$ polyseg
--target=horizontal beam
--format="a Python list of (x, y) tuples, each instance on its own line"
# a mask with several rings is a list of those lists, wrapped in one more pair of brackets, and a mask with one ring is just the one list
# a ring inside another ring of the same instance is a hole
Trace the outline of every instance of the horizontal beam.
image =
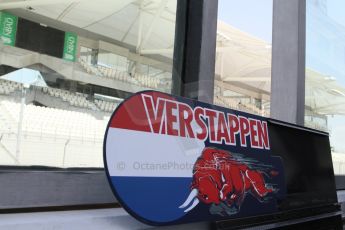
[(19, 1), (15, 1), (3, 2), (1, 3), (0, 1), (0, 10), (9, 9), (21, 8), (25, 8), (29, 6), (31, 7), (36, 6), (46, 5), (65, 4), (70, 4), (72, 3), (85, 1), (87, 0), (36, 0), (26, 1), (23, 0)]
[(140, 54), (173, 54), (173, 49), (149, 49), (145, 50), (142, 50), (141, 49)]
[(270, 82), (271, 80), (271, 78), (269, 77), (230, 77), (226, 78), (223, 78), (223, 81), (230, 82), (238, 81), (239, 82)]
[[(260, 56), (259, 52), (264, 52), (270, 55), (270, 52), (271, 48), (269, 45), (261, 47), (254, 46), (250, 47), (250, 46), (245, 47), (234, 44), (235, 45), (228, 46), (217, 46), (216, 51), (217, 53), (228, 52), (230, 51), (228, 50), (244, 51), (248, 53), (256, 54), (256, 55)], [(256, 49), (255, 50), (255, 52), (254, 52), (248, 48)], [(261, 55), (262, 57), (262, 54)]]
[(269, 92), (263, 91), (265, 90), (256, 89), (253, 87), (241, 84), (235, 83), (230, 83), (219, 80), (215, 80), (215, 85), (224, 88), (222, 89), (230, 90), (234, 92), (238, 93), (255, 98), (259, 99), (268, 100), (266, 101), (270, 100), (270, 96)]

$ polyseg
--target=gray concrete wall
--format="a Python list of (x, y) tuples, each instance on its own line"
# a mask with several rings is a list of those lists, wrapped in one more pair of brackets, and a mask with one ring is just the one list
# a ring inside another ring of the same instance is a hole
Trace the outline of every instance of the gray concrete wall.
[(202, 31), (201, 49), (200, 56), (200, 63), (198, 87), (198, 100), (209, 103), (213, 103), (214, 91), (215, 62), (216, 50), (217, 26), (217, 16), (218, 0), (213, 0), (211, 1), (205, 0), (203, 8)]
[(304, 124), (305, 89), (305, 47), (306, 13), (306, 0), (273, 0), (273, 21), (272, 44), (272, 70), (271, 93), (271, 117), (273, 118), (300, 125)]
[(217, 25), (217, 14), (218, 0), (214, 0), (210, 1), (206, 0), (191, 0), (187, 1), (183, 0), (178, 0), (178, 11), (176, 27), (175, 42), (173, 70), (173, 94), (179, 95), (190, 98), (196, 99), (204, 102), (213, 103), (214, 80), (215, 70), (216, 37)]
[(33, 169), (15, 168), (2, 168), (0, 171), (0, 209), (30, 208), (68, 205), (66, 206), (93, 204), (105, 204), (117, 202), (111, 190), (106, 178), (104, 170), (68, 170), (58, 169), (54, 170), (50, 169), (41, 169), (37, 170)]

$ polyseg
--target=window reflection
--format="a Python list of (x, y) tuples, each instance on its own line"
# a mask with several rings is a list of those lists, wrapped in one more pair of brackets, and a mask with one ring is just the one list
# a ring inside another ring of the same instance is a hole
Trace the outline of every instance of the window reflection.
[(251, 0), (239, 1), (229, 0), (220, 0), (218, 11), (217, 46), (214, 100), (215, 104), (242, 111), (263, 116), (270, 117), (270, 93), (271, 71), (271, 45), (272, 23), (272, 0), (267, 0), (258, 2)]
[(343, 139), (345, 132), (345, 54), (345, 19), (342, 15), (345, 7), (345, 2), (336, 0), (332, 1), (320, 0), (312, 0), (307, 2), (306, 53), (306, 92), (305, 96), (306, 102), (305, 125), (310, 127), (329, 132), (335, 174), (345, 174), (345, 147)]
[(23, 2), (22, 8), (17, 4), (13, 10), (10, 3), (6, 3), (6, 10), (0, 11), (0, 23), (7, 29), (0, 32), (0, 165), (37, 165), (61, 167), (103, 167), (103, 137), (110, 116), (122, 100), (139, 91), (151, 89), (171, 93), (172, 60), (174, 43), (176, 8), (176, 0), (115, 0), (103, 0), (101, 4), (90, 1), (75, 1), (70, 4), (54, 2), (41, 2), (29, 7)]

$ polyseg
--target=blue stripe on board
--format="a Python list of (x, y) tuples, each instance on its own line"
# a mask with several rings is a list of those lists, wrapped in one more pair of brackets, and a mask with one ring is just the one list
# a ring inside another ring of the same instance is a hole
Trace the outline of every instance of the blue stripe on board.
[(183, 203), (190, 193), (190, 186), (193, 178), (157, 177), (126, 177), (112, 176), (111, 179), (113, 185), (116, 191), (128, 208), (138, 215), (150, 221), (157, 222), (167, 222), (174, 221), (184, 216), (184, 209), (180, 209), (179, 206)]

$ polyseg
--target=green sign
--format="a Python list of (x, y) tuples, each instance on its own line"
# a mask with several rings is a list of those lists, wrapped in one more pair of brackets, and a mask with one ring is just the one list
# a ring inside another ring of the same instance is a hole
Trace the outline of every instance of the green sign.
[(70, 32), (66, 32), (65, 34), (64, 45), (63, 58), (64, 60), (73, 61), (73, 63), (76, 59), (77, 47), (77, 40), (78, 38), (76, 34)]
[(0, 12), (0, 39), (3, 44), (13, 46), (15, 45), (17, 28), (18, 18), (18, 17), (6, 12)]

